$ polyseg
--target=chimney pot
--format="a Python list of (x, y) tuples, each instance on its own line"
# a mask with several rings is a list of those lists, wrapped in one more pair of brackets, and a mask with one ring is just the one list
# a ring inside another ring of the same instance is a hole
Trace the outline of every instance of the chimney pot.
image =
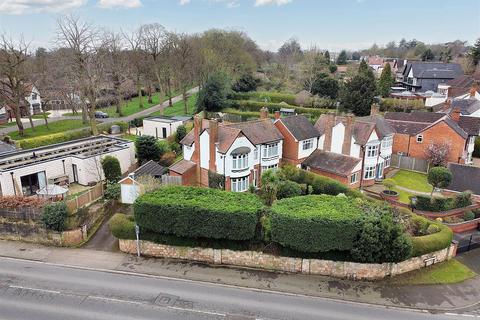
[(460, 107), (459, 109), (458, 107), (456, 108), (452, 111), (450, 115), (451, 119), (455, 121), (455, 122), (459, 122), (461, 113)]
[(262, 119), (266, 119), (268, 118), (268, 114), (269, 114), (268, 108), (264, 107), (260, 109), (260, 118)]
[(274, 116), (274, 117), (276, 120), (280, 119), (280, 111), (275, 111)]
[(378, 104), (372, 104), (371, 109), (370, 115), (378, 115), (380, 111), (380, 108)]

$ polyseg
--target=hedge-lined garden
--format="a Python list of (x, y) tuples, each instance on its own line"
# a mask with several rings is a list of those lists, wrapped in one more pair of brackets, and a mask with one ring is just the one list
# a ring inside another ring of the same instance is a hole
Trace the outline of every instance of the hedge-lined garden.
[(466, 207), (472, 204), (470, 192), (461, 192), (463, 193), (456, 194), (455, 197), (433, 197), (422, 195), (416, 195), (415, 208), (419, 210), (426, 211), (438, 212), (451, 210), (453, 209)]

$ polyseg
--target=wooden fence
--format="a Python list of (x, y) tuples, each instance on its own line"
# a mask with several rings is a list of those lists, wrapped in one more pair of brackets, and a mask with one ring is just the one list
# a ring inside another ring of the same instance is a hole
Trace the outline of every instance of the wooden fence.
[(426, 160), (397, 154), (392, 154), (391, 159), (391, 164), (392, 166), (397, 168), (427, 173), (429, 169), (429, 164)]
[(178, 176), (172, 176), (165, 174), (166, 175), (162, 175), (161, 179), (162, 185), (163, 186), (182, 185), (182, 177)]
[(66, 200), (65, 202), (70, 213), (76, 212), (78, 209), (83, 207), (103, 197), (104, 193), (103, 185), (104, 184), (100, 183), (95, 186), (89, 189), (85, 192), (79, 195), (72, 199)]

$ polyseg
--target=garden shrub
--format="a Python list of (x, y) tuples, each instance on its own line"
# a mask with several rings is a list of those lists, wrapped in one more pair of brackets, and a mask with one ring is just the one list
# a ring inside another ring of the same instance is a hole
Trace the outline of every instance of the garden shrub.
[(455, 207), (457, 208), (461, 208), (466, 207), (471, 205), (472, 203), (471, 199), (472, 193), (468, 191), (467, 191), (459, 193), (455, 197)]
[(104, 198), (108, 200), (117, 200), (120, 198), (121, 194), (121, 188), (120, 184), (113, 182), (114, 183), (108, 182), (106, 186), (104, 194)]
[(442, 230), (440, 228), (438, 225), (434, 224), (430, 224), (427, 228), (426, 233), (427, 234), (429, 235), (434, 234)]
[(185, 125), (179, 125), (177, 129), (175, 135), (176, 142), (179, 143), (187, 134), (187, 130)]
[(65, 222), (67, 218), (68, 214), (67, 206), (66, 206), (65, 202), (54, 202), (56, 203), (47, 204), (43, 209), (41, 217), (41, 221), (45, 224), (46, 228), (52, 230), (61, 232), (65, 230)]
[(271, 215), (271, 234), (272, 240), (292, 249), (304, 252), (323, 252), (331, 250), (349, 250), (353, 247), (353, 242), (359, 231), (361, 218), (361, 209), (347, 197), (335, 197), (327, 195), (309, 195), (309, 196), (289, 198), (276, 201), (272, 206)]
[(23, 149), (30, 149), (48, 145), (60, 143), (83, 138), (87, 137), (91, 135), (89, 127), (84, 129), (76, 130), (72, 131), (62, 132), (51, 134), (37, 137), (25, 139), (18, 141), (18, 145)]
[(261, 102), (257, 101), (245, 100), (230, 100), (230, 106), (244, 111), (258, 112), (264, 107), (268, 108), (269, 112), (273, 113), (280, 110), (282, 108), (289, 108), (294, 109), (297, 113), (304, 114), (309, 114), (314, 117), (318, 117), (323, 114), (328, 112), (332, 110), (321, 108), (312, 108), (300, 107), (292, 105), (281, 103)]
[(278, 187), (277, 194), (277, 199), (281, 199), (286, 198), (298, 196), (302, 195), (302, 189), (301, 185), (295, 182), (287, 180), (288, 181), (284, 181), (280, 182)]
[(417, 202), (416, 200), (415, 208), (419, 210), (437, 212), (446, 211), (457, 208), (461, 208), (466, 207), (472, 204), (471, 199), (471, 192), (463, 192), (456, 195), (455, 198), (447, 197), (433, 197), (422, 195), (416, 195)]
[[(453, 239), (453, 233), (451, 229), (439, 222), (427, 220), (426, 218), (416, 215), (412, 215), (411, 219), (417, 223), (428, 224), (427, 231), (430, 225), (436, 225), (440, 231), (432, 234), (428, 234), (420, 236), (411, 236), (412, 244), (413, 248), (412, 252), (412, 256), (415, 257), (419, 256), (446, 248), (450, 245)], [(422, 220), (425, 222), (417, 222)]]
[(475, 215), (471, 210), (467, 210), (464, 214), (464, 219), (465, 221), (469, 221), (475, 219)]
[(114, 183), (119, 181), (122, 175), (119, 161), (116, 157), (108, 155), (101, 159), (101, 163), (105, 178), (108, 182), (110, 182)]
[(361, 230), (354, 242), (351, 252), (352, 256), (356, 261), (368, 263), (400, 262), (410, 257), (412, 250), (412, 245), (411, 240), (404, 231), (401, 225), (394, 222), (392, 215), (389, 208), (383, 208), (379, 207), (374, 209), (375, 213), (367, 215), (362, 222)]
[(208, 178), (209, 188), (220, 189), (224, 189), (225, 187), (225, 176), (212, 171), (208, 171)]
[(166, 167), (168, 167), (174, 163), (176, 159), (176, 155), (173, 151), (169, 151), (167, 152), (161, 156), (159, 163), (163, 166)]
[(135, 224), (133, 216), (128, 216), (124, 214), (117, 213), (109, 220), (108, 225), (110, 230), (114, 237), (121, 239), (136, 239), (135, 228)]
[(142, 164), (149, 161), (149, 160), (158, 161), (163, 153), (161, 153), (160, 145), (155, 137), (146, 135), (138, 136), (135, 141), (135, 145), (139, 162)]
[(213, 189), (177, 186), (163, 188), (154, 192), (146, 194), (138, 198), (134, 205), (135, 219), (140, 226), (154, 232), (166, 234), (173, 234), (180, 237), (243, 240), (253, 239), (258, 219), (258, 215), (263, 206), (259, 198), (251, 193), (234, 193)]

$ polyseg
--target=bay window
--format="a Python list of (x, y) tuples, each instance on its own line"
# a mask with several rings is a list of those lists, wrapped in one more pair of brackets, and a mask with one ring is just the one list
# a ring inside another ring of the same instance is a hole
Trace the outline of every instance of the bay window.
[(276, 143), (272, 144), (266, 145), (262, 147), (262, 157), (265, 158), (271, 158), (276, 157), (279, 155), (278, 148), (278, 143)]
[(232, 166), (232, 170), (242, 170), (247, 169), (249, 165), (248, 162), (248, 154), (238, 154), (232, 156), (233, 161)]
[(249, 182), (248, 180), (249, 176), (245, 176), (247, 177), (237, 178), (232, 178), (231, 181), (231, 191), (236, 192), (242, 192), (247, 191), (249, 186)]

